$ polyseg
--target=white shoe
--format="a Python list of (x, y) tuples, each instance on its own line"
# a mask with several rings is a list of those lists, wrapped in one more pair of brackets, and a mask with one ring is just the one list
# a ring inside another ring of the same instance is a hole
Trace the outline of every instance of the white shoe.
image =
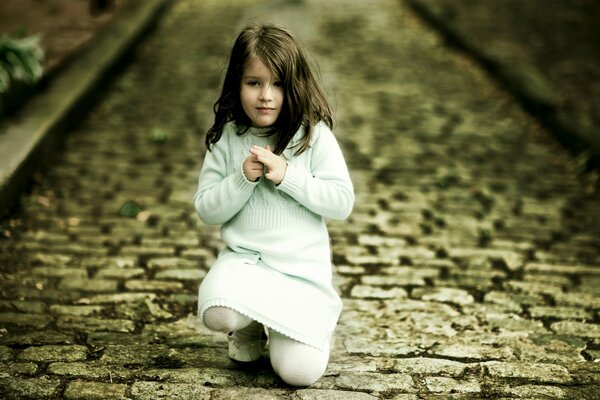
[(261, 356), (265, 349), (267, 338), (262, 325), (256, 322), (254, 322), (244, 329), (228, 333), (229, 351), (228, 355), (232, 360), (242, 362), (250, 362), (257, 361)]

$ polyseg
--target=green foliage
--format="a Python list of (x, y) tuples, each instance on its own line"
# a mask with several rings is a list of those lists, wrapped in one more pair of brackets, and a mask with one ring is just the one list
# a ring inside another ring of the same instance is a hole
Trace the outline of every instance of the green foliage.
[(132, 201), (128, 201), (122, 206), (119, 212), (120, 215), (124, 217), (134, 218), (135, 217), (143, 210), (139, 205)]
[(32, 36), (19, 38), (6, 35), (0, 36), (0, 93), (4, 92), (9, 88), (11, 80), (20, 80), (30, 84), (37, 82), (43, 74), (43, 63), (44, 54), (39, 44), (40, 37), (36, 35)]
[(152, 139), (152, 141), (159, 143), (165, 142), (167, 139), (167, 132), (160, 128), (154, 128), (151, 133)]

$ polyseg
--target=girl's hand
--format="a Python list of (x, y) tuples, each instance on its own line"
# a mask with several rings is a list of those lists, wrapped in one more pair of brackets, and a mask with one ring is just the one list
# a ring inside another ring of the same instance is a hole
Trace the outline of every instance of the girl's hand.
[(276, 185), (280, 184), (284, 178), (287, 167), (287, 163), (284, 158), (273, 153), (269, 145), (264, 148), (257, 146), (252, 146), (250, 150), (251, 155), (254, 155), (257, 159), (261, 163), (268, 169), (264, 176)]
[(243, 174), (245, 175), (246, 179), (252, 182), (256, 182), (262, 175), (264, 167), (262, 163), (258, 161), (257, 156), (251, 153), (244, 161), (242, 166)]

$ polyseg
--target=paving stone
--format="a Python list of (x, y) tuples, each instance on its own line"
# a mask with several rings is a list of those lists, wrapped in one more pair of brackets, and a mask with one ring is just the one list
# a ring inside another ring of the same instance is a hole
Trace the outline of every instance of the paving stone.
[(414, 342), (408, 341), (398, 342), (400, 341), (384, 341), (380, 340), (376, 342), (368, 339), (360, 338), (349, 338), (344, 341), (345, 350), (350, 354), (364, 354), (374, 356), (399, 356), (413, 354), (420, 351), (419, 347), (415, 346)]
[(37, 275), (49, 277), (64, 278), (71, 278), (75, 280), (85, 280), (88, 276), (87, 270), (79, 268), (62, 268), (54, 266), (45, 266), (43, 267), (37, 267), (32, 269), (32, 274)]
[(337, 265), (339, 266), (335, 266), (335, 270), (338, 274), (349, 275), (361, 275), (365, 273), (366, 272), (364, 267), (359, 266), (341, 265)]
[(506, 332), (506, 331), (511, 332), (543, 333), (548, 332), (541, 321), (530, 320), (524, 319), (516, 315), (506, 315), (499, 318), (489, 318), (489, 324), (491, 328), (499, 331)]
[(13, 351), (11, 348), (4, 346), (0, 346), (0, 361), (9, 361), (13, 359)]
[(452, 288), (417, 288), (412, 292), (412, 296), (426, 301), (435, 301), (445, 303), (450, 303), (462, 305), (470, 304), (474, 302), (473, 296), (464, 290)]
[(41, 314), (30, 314), (8, 313), (0, 313), (0, 325), (5, 326), (10, 325), (14, 325), (20, 327), (29, 327), (35, 329), (42, 329), (48, 326), (52, 320), (52, 317), (47, 315)]
[(463, 375), (470, 364), (439, 358), (403, 358), (394, 360), (392, 367), (394, 371), (408, 374), (431, 375), (448, 375), (454, 377), (458, 377)]
[(112, 267), (110, 268), (106, 268), (100, 269), (97, 273), (95, 277), (97, 279), (103, 279), (101, 278), (110, 279), (128, 279), (140, 277), (145, 274), (145, 270), (142, 268), (128, 268)]
[(198, 269), (171, 269), (167, 270), (158, 272), (155, 276), (156, 279), (176, 280), (183, 281), (195, 281), (200, 282), (201, 279), (206, 275), (206, 271)]
[[(121, 269), (125, 270), (130, 269), (134, 269), (137, 265), (138, 259), (135, 257), (124, 255), (119, 255), (119, 256), (96, 258), (88, 258), (81, 260), (81, 265), (86, 268), (92, 268), (100, 270), (104, 270)], [(96, 235), (95, 231), (93, 234)]]
[(10, 290), (14, 298), (52, 302), (70, 303), (75, 301), (81, 297), (81, 293), (77, 290), (67, 291), (51, 288), (43, 287), (43, 291), (41, 288), (16, 287)]
[(105, 381), (112, 381), (112, 379), (122, 379), (120, 380), (131, 379), (135, 372), (136, 371), (116, 365), (106, 364), (102, 362), (94, 361), (90, 362), (53, 362), (49, 364), (47, 370), (48, 374), (54, 375), (70, 379), (74, 378)]
[(93, 346), (102, 346), (106, 344), (148, 344), (158, 342), (159, 340), (158, 336), (145, 334), (134, 334), (127, 332), (90, 332), (87, 336), (87, 344)]
[(403, 274), (395, 275), (368, 275), (361, 277), (361, 282), (366, 285), (383, 286), (424, 286), (426, 283), (425, 278), (422, 273), (413, 271), (406, 269)]
[(42, 314), (46, 311), (47, 307), (45, 303), (40, 301), (0, 301), (0, 311), (17, 311), (23, 313)]
[(579, 362), (584, 361), (583, 353), (587, 346), (584, 340), (571, 336), (561, 335), (557, 335), (550, 333), (544, 334), (530, 334), (528, 340), (521, 339), (511, 345), (519, 355), (521, 359), (533, 362), (551, 363), (562, 364), (570, 362)]
[(303, 400), (376, 400), (378, 397), (366, 393), (347, 391), (308, 389), (302, 389), (297, 391), (293, 394), (297, 397), (293, 397), (294, 399)]
[(102, 306), (88, 305), (80, 305), (76, 306), (66, 305), (51, 305), (49, 310), (51, 314), (58, 315), (71, 316), (82, 317), (96, 315), (100, 314), (106, 308)]
[(184, 337), (167, 338), (166, 341), (171, 347), (176, 348), (184, 348), (192, 350), (198, 348), (209, 348), (211, 347), (222, 348), (226, 347), (226, 338), (224, 338), (220, 332), (214, 333), (211, 332), (211, 334), (206, 334), (183, 336)]
[(483, 345), (478, 343), (466, 343), (446, 343), (442, 345), (438, 345), (430, 350), (432, 354), (444, 357), (450, 357), (457, 360), (467, 360), (465, 361), (475, 360), (482, 361), (490, 359), (501, 359), (510, 360), (514, 358), (513, 351), (507, 346), (500, 347)]
[(292, 399), (285, 390), (252, 388), (243, 387), (242, 388), (218, 389), (213, 390), (210, 399), (213, 400), (238, 400), (242, 399), (247, 400), (271, 400)]
[(60, 381), (43, 377), (39, 378), (27, 378), (7, 377), (9, 378), (0, 377), (0, 393), (7, 399), (12, 399), (31, 398), (35, 399), (50, 398), (58, 393)]
[[(215, 359), (208, 351), (208, 357), (198, 362), (192, 363), (190, 367), (176, 368), (176, 369), (165, 367), (140, 370), (136, 375), (137, 379), (181, 383), (193, 383), (213, 387), (227, 387), (231, 385), (231, 382), (235, 382), (239, 385), (249, 387), (274, 387), (281, 381), (270, 369), (263, 371), (246, 371), (235, 369), (236, 364), (227, 358), (226, 352), (221, 351), (219, 359)], [(157, 360), (163, 362), (172, 363), (176, 358), (161, 358)], [(204, 352), (199, 353), (199, 358), (201, 358)]]
[(565, 367), (559, 365), (551, 364), (517, 363), (505, 363), (492, 361), (494, 362), (487, 362), (482, 364), (489, 375), (498, 378), (517, 378), (534, 381), (538, 383), (552, 383), (567, 384), (572, 382), (572, 378), (568, 371)]
[(18, 356), (18, 360), (25, 361), (41, 362), (62, 361), (69, 362), (86, 360), (88, 352), (86, 346), (74, 345), (45, 345), (47, 346), (31, 347), (22, 350)]
[(548, 284), (552, 286), (559, 286), (568, 290), (570, 290), (573, 286), (573, 279), (568, 276), (564, 275), (552, 275), (532, 274), (527, 273), (523, 275), (523, 281), (528, 282), (532, 282), (540, 284)]
[[(331, 355), (327, 369), (326, 374), (330, 374), (334, 375), (343, 372), (376, 372), (383, 363), (381, 359), (376, 357), (352, 356), (347, 355), (344, 351), (335, 352), (335, 348)], [(395, 371), (398, 372), (405, 372), (403, 371)]]
[(537, 294), (556, 296), (562, 295), (562, 289), (558, 286), (554, 286), (550, 285), (531, 282), (509, 281), (504, 284), (508, 290), (513, 291), (518, 293)]
[(413, 379), (410, 375), (397, 373), (389, 374), (383, 374), (366, 372), (364, 373), (345, 373), (334, 379), (336, 388), (344, 390), (379, 392), (383, 392), (392, 390), (396, 390), (404, 392), (410, 392), (415, 390)]
[(45, 252), (41, 252), (43, 253), (38, 253), (32, 254), (32, 260), (37, 263), (44, 265), (49, 265), (55, 267), (69, 264), (72, 261), (73, 257), (68, 255), (60, 254), (49, 254)]
[(152, 300), (156, 298), (156, 293), (142, 292), (140, 293), (128, 293), (106, 294), (97, 295), (87, 298), (82, 298), (78, 301), (82, 304), (116, 304), (145, 301), (147, 299)]
[(166, 399), (183, 400), (187, 399), (194, 400), (210, 400), (211, 398), (212, 389), (195, 384), (171, 383), (152, 382), (144, 381), (133, 382), (131, 389), (131, 397), (135, 400), (147, 400)]
[(71, 400), (110, 400), (127, 399), (126, 393), (127, 385), (123, 384), (79, 381), (74, 381), (69, 383), (64, 393), (64, 398)]
[(570, 292), (566, 293), (562, 293), (556, 294), (553, 297), (557, 305), (562, 306), (573, 306), (586, 308), (596, 310), (600, 310), (600, 298), (596, 295), (588, 293), (582, 292)]
[(168, 354), (168, 349), (163, 345), (155, 345), (150, 344), (146, 345), (107, 345), (104, 349), (103, 353), (100, 359), (104, 364), (130, 365), (152, 365), (152, 360), (158, 357), (166, 357)]
[(546, 306), (536, 306), (528, 309), (529, 313), (532, 318), (548, 318), (566, 320), (586, 320), (590, 321), (593, 320), (593, 315), (588, 312), (579, 308), (572, 307)]
[(34, 375), (38, 370), (37, 364), (29, 362), (14, 362), (5, 360), (4, 362), (0, 363), (0, 377), (4, 377), (18, 375)]
[(170, 257), (166, 257), (164, 258), (155, 258), (149, 261), (148, 266), (151, 269), (156, 269), (160, 270), (165, 269), (197, 269), (199, 264), (195, 261), (184, 258)]
[(0, 342), (7, 345), (28, 346), (33, 345), (56, 344), (74, 344), (74, 339), (72, 335), (52, 330), (45, 330), (41, 331), (36, 331), (19, 334), (11, 335), (1, 339)]
[(430, 392), (437, 393), (451, 393), (455, 394), (462, 393), (481, 393), (481, 387), (479, 383), (473, 380), (461, 381), (452, 378), (444, 377), (425, 377), (425, 385)]
[(352, 288), (351, 293), (351, 297), (362, 298), (377, 298), (381, 299), (390, 298), (404, 298), (408, 297), (408, 293), (404, 289), (396, 287), (387, 289), (372, 286), (362, 285), (357, 285)]
[[(485, 302), (506, 306), (509, 311), (518, 312), (522, 310), (521, 304), (529, 304), (527, 303), (522, 303), (523, 299), (511, 294), (503, 292), (496, 291), (492, 291), (485, 294), (484, 299)], [(542, 301), (541, 297), (539, 300), (534, 300), (535, 302)]]
[(181, 282), (159, 281), (130, 280), (125, 283), (126, 289), (134, 291), (167, 292), (180, 290), (184, 287)]
[[(231, 361), (226, 355), (227, 341), (223, 334), (219, 332), (211, 332), (212, 334), (205, 337), (201, 348), (197, 348), (186, 346), (173, 346), (170, 353), (171, 356), (191, 366), (212, 366), (220, 368), (227, 368), (232, 366)], [(167, 344), (172, 342), (168, 339), (166, 339)]]
[(495, 391), (502, 395), (519, 398), (529, 399), (538, 398), (542, 399), (546, 398), (553, 399), (560, 399), (567, 398), (565, 392), (562, 388), (555, 386), (533, 385), (520, 385), (518, 386), (507, 386), (496, 389)]
[(143, 247), (133, 246), (124, 246), (119, 249), (122, 253), (136, 256), (147, 257), (166, 257), (173, 256), (175, 252), (174, 248), (168, 247), (164, 247), (159, 245), (153, 246), (144, 246)]
[(76, 279), (69, 277), (65, 277), (59, 285), (59, 289), (66, 290), (74, 289), (79, 290), (85, 292), (91, 292), (95, 293), (104, 292), (113, 292), (117, 291), (118, 286), (118, 282), (116, 280), (98, 279)]
[(172, 317), (172, 314), (166, 311), (158, 304), (147, 299), (142, 302), (134, 303), (119, 304), (115, 306), (115, 317), (128, 320), (142, 322), (153, 322), (162, 319), (168, 319)]
[(597, 266), (575, 265), (558, 265), (538, 263), (527, 263), (524, 268), (525, 272), (530, 272), (550, 274), (560, 274), (581, 276), (584, 275), (600, 275), (600, 270)]
[(105, 331), (114, 332), (133, 332), (135, 329), (135, 323), (129, 320), (111, 319), (106, 319), (91, 317), (59, 317), (56, 323), (58, 328), (62, 330), (70, 330), (86, 332), (101, 332)]
[(398, 394), (394, 396), (389, 399), (396, 400), (419, 400), (419, 398), (417, 395), (411, 394)]
[(564, 334), (587, 338), (600, 338), (600, 324), (592, 324), (579, 322), (569, 321), (560, 321), (552, 324), (551, 329), (555, 332), (559, 334)]

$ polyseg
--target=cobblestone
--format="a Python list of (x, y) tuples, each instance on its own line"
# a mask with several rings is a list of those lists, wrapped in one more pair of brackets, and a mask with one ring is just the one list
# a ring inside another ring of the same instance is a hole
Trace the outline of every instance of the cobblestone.
[(126, 395), (127, 385), (123, 384), (115, 384), (94, 382), (76, 381), (72, 381), (67, 387), (64, 394), (64, 399), (75, 400), (123, 400), (127, 399)]
[[(343, 0), (289, 2), (273, 7), (266, 2), (177, 0), (95, 107), (70, 136), (58, 163), (38, 177), (30, 193), (23, 196), (22, 209), (0, 226), (0, 392), (5, 398), (256, 399), (310, 400), (544, 398), (592, 400), (600, 387), (600, 286), (599, 197), (579, 180), (566, 153), (476, 66), (450, 50), (402, 1), (383, 0), (377, 4)], [(337, 111), (336, 132), (350, 167), (358, 201), (349, 221), (329, 222), (334, 258), (334, 283), (345, 302), (326, 375), (311, 388), (297, 389), (283, 384), (264, 359), (252, 367), (241, 367), (227, 358), (227, 338), (196, 325), (196, 289), (221, 248), (218, 228), (201, 224), (190, 205), (202, 161), (203, 133), (209, 125), (220, 74), (237, 25), (257, 15), (290, 26), (317, 58), (324, 83)], [(139, 207), (136, 216), (121, 215), (126, 205)], [(156, 142), (154, 131), (164, 132), (165, 140)]]
[(30, 347), (19, 353), (18, 359), (22, 361), (47, 362), (52, 361), (61, 361), (68, 362), (81, 361), (87, 359), (87, 349), (85, 346), (75, 345), (64, 346), (50, 345), (35, 347)]

